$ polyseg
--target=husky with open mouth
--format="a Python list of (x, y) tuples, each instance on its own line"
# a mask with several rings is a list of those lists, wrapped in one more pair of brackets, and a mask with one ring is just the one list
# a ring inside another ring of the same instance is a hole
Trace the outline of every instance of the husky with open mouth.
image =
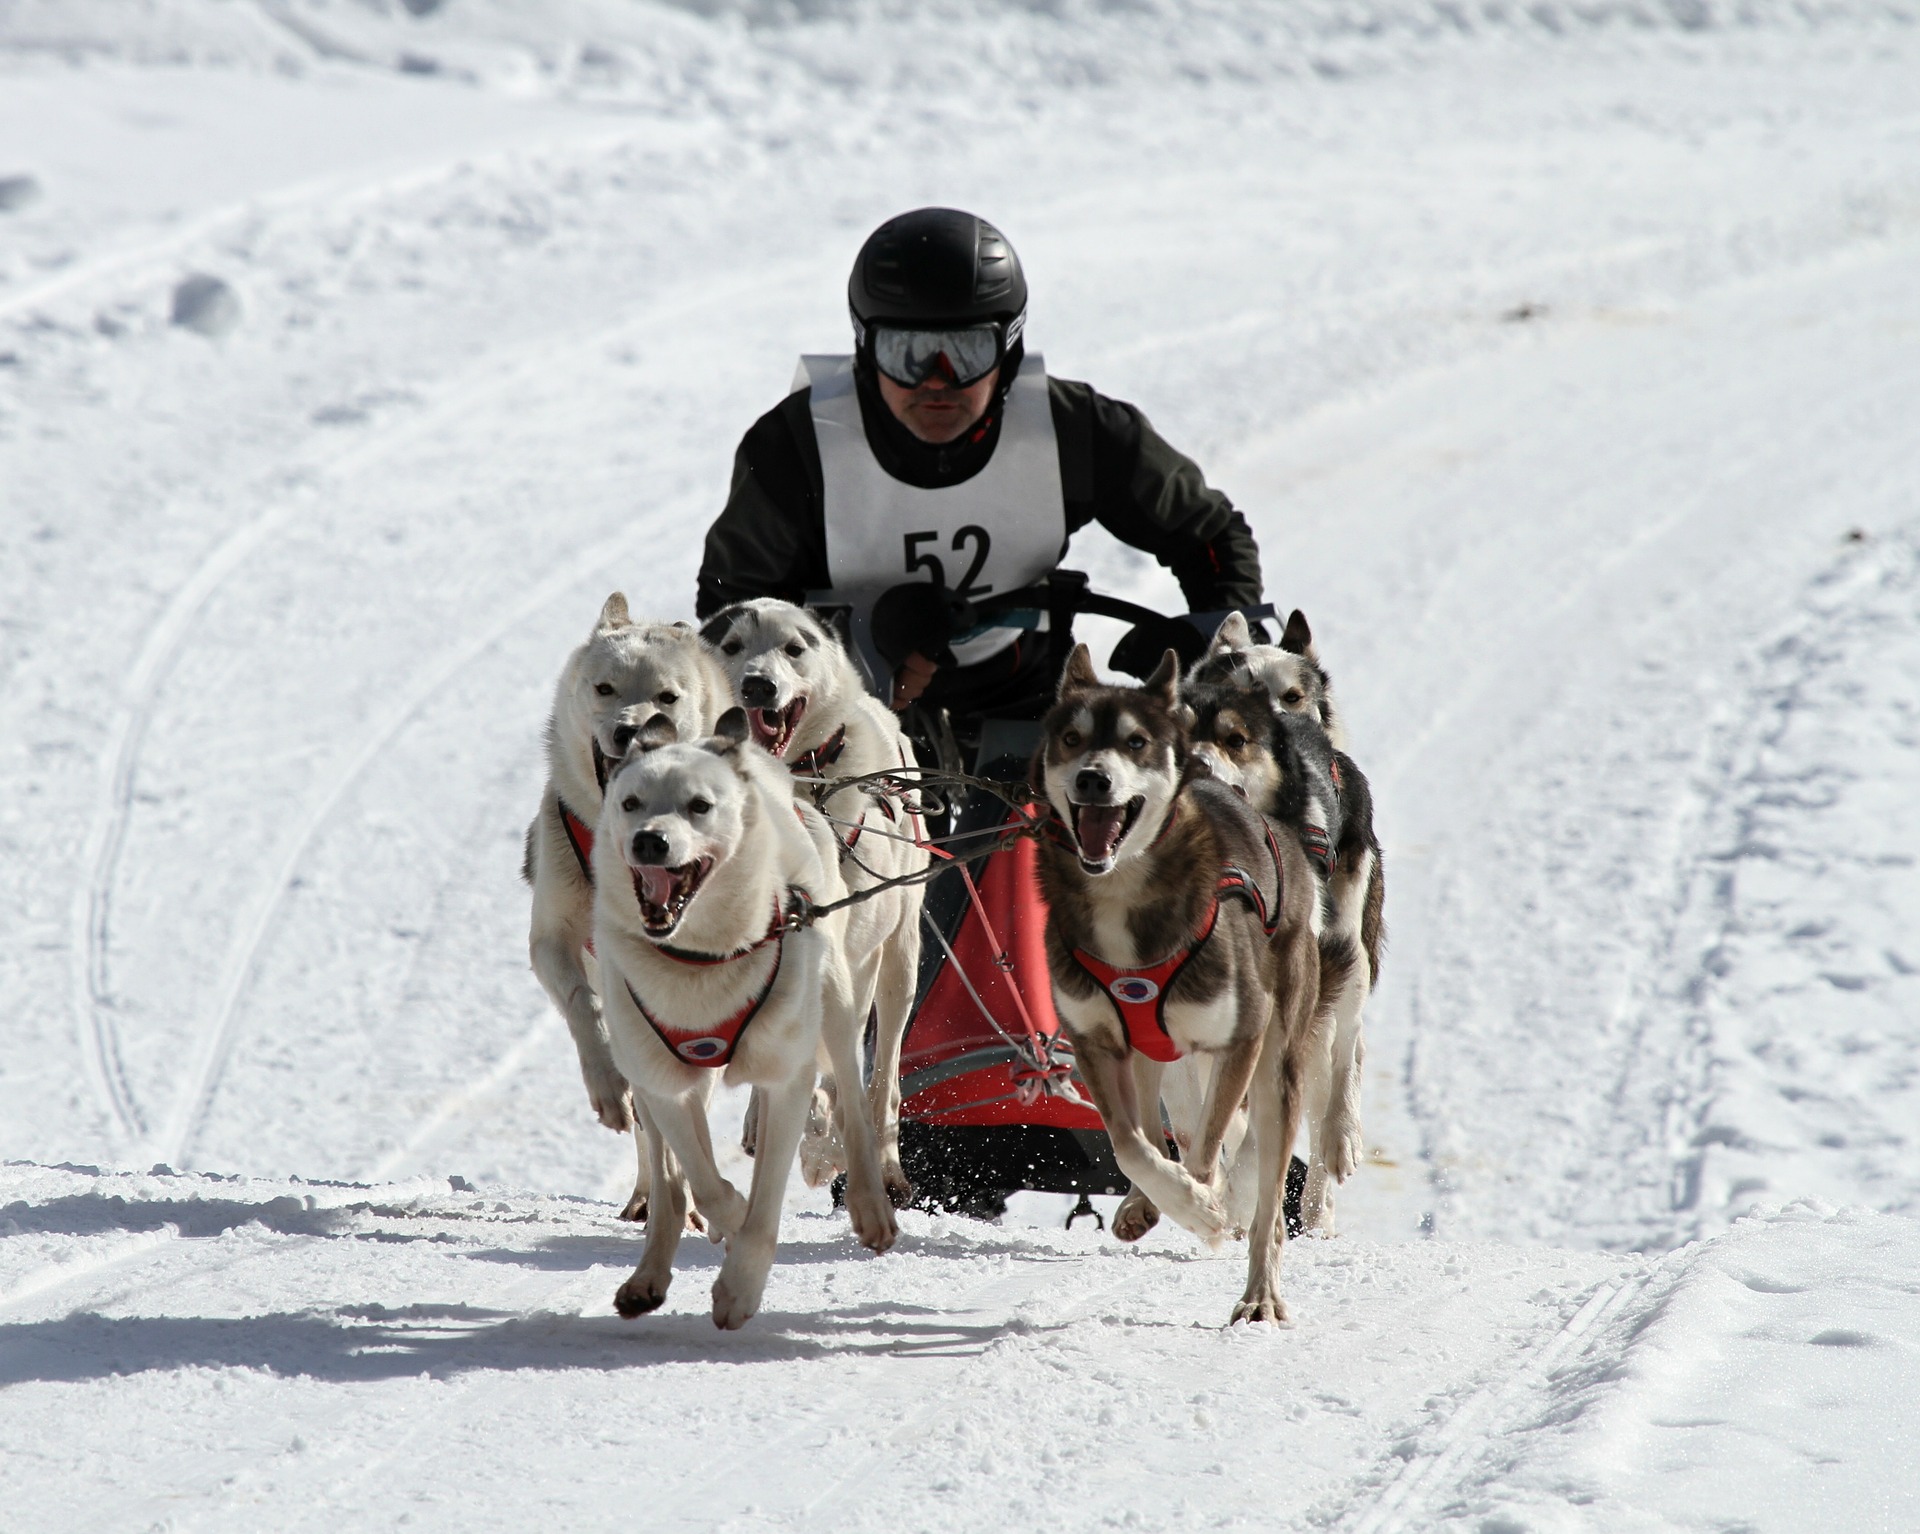
[[(706, 738), (682, 742), (664, 717), (646, 724), (609, 782), (594, 851), (596, 948), (605, 985), (605, 1014), (615, 1061), (642, 1105), (655, 1205), (642, 1262), (614, 1296), (620, 1315), (634, 1318), (664, 1302), (690, 1198), (728, 1250), (712, 1292), (715, 1325), (736, 1329), (757, 1312), (774, 1255), (785, 1189), (810, 1109), (816, 1072), (823, 1067), (856, 1082), (862, 1026), (845, 947), (846, 910), (805, 919), (845, 895), (835, 831), (812, 805), (795, 804), (786, 768), (750, 742), (747, 715), (732, 707)], [(873, 1252), (889, 1250), (897, 1234), (866, 1113), (844, 1109), (837, 1115), (849, 1162), (846, 1204), (857, 1238)], [(707, 1117), (714, 1089), (723, 1074), (729, 1085), (752, 1084), (762, 1099), (752, 1190), (744, 1198), (715, 1165)]]
[(1307, 1088), (1310, 1157), (1301, 1210), (1302, 1228), (1330, 1234), (1334, 1228), (1332, 1184), (1346, 1181), (1364, 1157), (1361, 1106), (1364, 1056), (1364, 1008), (1378, 979), (1384, 940), (1384, 858), (1374, 825), (1371, 786), (1353, 758), (1330, 737), (1339, 719), (1303, 613), (1294, 611), (1279, 648), (1255, 645), (1237, 614), (1224, 622), (1186, 684), (1183, 696), (1196, 713), (1195, 749), (1217, 779), (1241, 789), (1258, 809), (1291, 825), (1312, 853), (1325, 882), (1329, 908), (1322, 953), (1339, 958), (1343, 977), (1331, 1000), (1331, 1023), (1323, 1044), (1310, 1052)]
[[(925, 870), (929, 854), (914, 842), (926, 833), (913, 808), (894, 797), (851, 789), (829, 791), (834, 782), (914, 764), (913, 752), (889, 710), (867, 693), (840, 640), (804, 608), (763, 597), (729, 606), (710, 617), (701, 629), (730, 679), (756, 741), (789, 767), (795, 797), (818, 804), (835, 826), (842, 844), (841, 871), (853, 891)], [(917, 982), (923, 890), (916, 885), (895, 888), (850, 910), (846, 941), (863, 1019), (871, 1005), (877, 1017), (868, 1097), (887, 1191), (897, 1207), (906, 1207), (914, 1193), (899, 1159), (899, 1057)], [(831, 1079), (800, 1152), (803, 1175), (816, 1186), (847, 1166), (844, 1149), (830, 1131), (838, 1088)]]
[[(625, 753), (639, 725), (661, 713), (689, 737), (705, 732), (731, 701), (729, 683), (695, 632), (685, 624), (635, 622), (622, 593), (608, 597), (588, 639), (570, 655), (561, 673), (546, 733), (548, 775), (539, 811), (527, 830), (523, 874), (533, 891), (529, 946), (532, 968), (573, 1035), (592, 1110), (604, 1126), (622, 1133), (634, 1127), (629, 1088), (610, 1055), (592, 951), (593, 892), (591, 858), (607, 774)], [(648, 1170), (643, 1135), (637, 1135), (637, 1183), (621, 1217), (637, 1221), (647, 1214)]]
[[(1188, 720), (1177, 696), (1178, 663), (1172, 650), (1141, 689), (1102, 685), (1082, 644), (1068, 660), (1033, 772), (1052, 812), (1053, 836), (1041, 844), (1040, 875), (1048, 907), (1046, 944), (1057, 1009), (1074, 1046), (1076, 1066), (1106, 1124), (1117, 1162), (1134, 1184), (1112, 1226), (1121, 1239), (1137, 1239), (1164, 1213), (1212, 1245), (1232, 1232), (1222, 1151), (1244, 1101), (1257, 1171), (1247, 1286), (1232, 1320), (1285, 1320), (1278, 1284), (1285, 1172), (1301, 1113), (1301, 1062), (1319, 1003), (1318, 886), (1299, 844), (1228, 788), (1209, 780), (1189, 762)], [(1211, 1056), (1210, 1080), (1186, 1161), (1174, 1163), (1158, 1147), (1162, 1075), (1170, 1062), (1197, 1055)]]

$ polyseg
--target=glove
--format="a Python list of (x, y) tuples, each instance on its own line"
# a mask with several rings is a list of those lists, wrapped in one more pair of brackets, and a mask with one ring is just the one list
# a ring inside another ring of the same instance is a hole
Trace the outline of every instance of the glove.
[(896, 668), (909, 654), (917, 653), (943, 666), (958, 665), (949, 646), (953, 637), (977, 626), (972, 604), (943, 587), (927, 582), (914, 582), (890, 587), (874, 602), (870, 622), (874, 648)]

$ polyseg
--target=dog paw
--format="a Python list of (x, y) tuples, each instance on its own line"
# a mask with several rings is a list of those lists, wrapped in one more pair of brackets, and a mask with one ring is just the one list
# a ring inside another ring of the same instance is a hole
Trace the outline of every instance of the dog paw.
[(1130, 1191), (1116, 1211), (1111, 1224), (1111, 1231), (1116, 1238), (1124, 1242), (1133, 1242), (1139, 1240), (1158, 1223), (1160, 1216), (1158, 1210), (1144, 1194), (1135, 1189)]
[(665, 1300), (670, 1282), (670, 1274), (657, 1279), (638, 1269), (616, 1292), (613, 1302), (617, 1313), (624, 1318), (632, 1319), (659, 1308)]
[(849, 1168), (844, 1145), (838, 1135), (829, 1130), (816, 1135), (810, 1129), (799, 1148), (799, 1162), (803, 1179), (808, 1187), (816, 1188), (826, 1185)]
[[(704, 1216), (706, 1233), (716, 1243), (730, 1239), (744, 1224), (747, 1211), (747, 1200), (729, 1183), (723, 1183), (721, 1193), (716, 1201), (717, 1208), (702, 1204), (699, 1214)], [(690, 1206), (689, 1223), (696, 1217)]]
[(633, 1131), (635, 1118), (630, 1090), (625, 1080), (616, 1071), (603, 1073), (595, 1072), (587, 1078), (587, 1087), (590, 1105), (599, 1122), (610, 1131), (624, 1133)]
[(623, 1221), (644, 1224), (648, 1218), (649, 1198), (647, 1193), (636, 1191), (629, 1199), (617, 1217)]
[(1356, 1117), (1331, 1120), (1322, 1140), (1322, 1154), (1330, 1174), (1336, 1182), (1344, 1183), (1359, 1167), (1364, 1157), (1364, 1147), (1361, 1127)]
[(881, 1255), (891, 1249), (897, 1239), (898, 1229), (892, 1204), (883, 1197), (856, 1198), (850, 1194), (847, 1201), (847, 1208), (854, 1234), (864, 1248)]
[(888, 1200), (894, 1209), (904, 1209), (911, 1206), (916, 1189), (896, 1162), (884, 1167), (882, 1175), (883, 1184)]
[(1235, 1305), (1229, 1325), (1243, 1322), (1258, 1323), (1286, 1324), (1289, 1319), (1287, 1307), (1277, 1293), (1268, 1288), (1257, 1292), (1251, 1290)]
[(771, 1263), (771, 1249), (764, 1256), (749, 1252), (738, 1242), (729, 1255), (714, 1283), (712, 1291), (714, 1325), (723, 1330), (737, 1330), (758, 1311)]

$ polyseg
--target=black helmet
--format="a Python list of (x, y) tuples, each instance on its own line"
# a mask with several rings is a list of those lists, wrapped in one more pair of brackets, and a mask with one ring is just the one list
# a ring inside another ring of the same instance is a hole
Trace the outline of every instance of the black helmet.
[(945, 208), (925, 208), (891, 218), (871, 234), (856, 257), (847, 293), (858, 346), (864, 351), (869, 327), (879, 321), (913, 329), (993, 323), (1002, 326), (1002, 344), (1009, 349), (1019, 340), (1027, 303), (1027, 286), (1020, 262), (1008, 240), (994, 227), (973, 214)]

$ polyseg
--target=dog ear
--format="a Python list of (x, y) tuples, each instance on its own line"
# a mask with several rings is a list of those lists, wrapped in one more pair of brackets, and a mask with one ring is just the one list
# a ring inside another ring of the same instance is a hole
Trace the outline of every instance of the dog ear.
[(676, 629), (692, 632), (695, 626), (686, 620), (674, 620), (671, 626)]
[(744, 744), (749, 737), (749, 727), (745, 710), (737, 705), (728, 709), (715, 723), (712, 736), (706, 743), (707, 749), (718, 755), (730, 754)]
[(699, 637), (709, 645), (718, 645), (720, 640), (732, 623), (738, 611), (738, 604), (732, 604), (717, 611), (703, 622), (699, 629)]
[(1072, 694), (1098, 687), (1101, 683), (1092, 661), (1089, 649), (1085, 643), (1078, 643), (1070, 654), (1063, 670), (1056, 697), (1063, 699)]
[(1290, 614), (1280, 641), (1280, 647), (1288, 652), (1305, 656), (1312, 655), (1312, 634), (1303, 612), (1296, 608)]
[[(674, 721), (666, 714), (657, 712), (642, 725), (633, 736), (629, 750), (640, 755), (677, 742), (678, 734)], [(621, 732), (616, 729), (616, 744)], [(622, 725), (621, 731), (629, 727)]]
[(627, 600), (623, 592), (616, 591), (607, 598), (599, 615), (596, 625), (596, 632), (630, 625), (631, 619)]
[(1208, 655), (1246, 650), (1252, 643), (1251, 631), (1244, 615), (1237, 610), (1229, 613), (1216, 630), (1207, 650)]
[(1152, 694), (1157, 694), (1169, 709), (1177, 707), (1180, 666), (1178, 653), (1169, 647), (1165, 652), (1159, 664), (1143, 685), (1143, 691)]

